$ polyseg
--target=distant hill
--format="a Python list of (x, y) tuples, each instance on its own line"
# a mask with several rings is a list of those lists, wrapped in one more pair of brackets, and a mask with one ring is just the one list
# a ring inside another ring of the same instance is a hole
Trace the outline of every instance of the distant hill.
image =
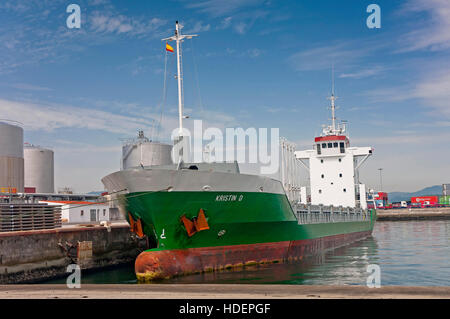
[(427, 187), (423, 189), (416, 192), (410, 192), (412, 193), (404, 192), (392, 192), (388, 193), (388, 196), (389, 202), (408, 201), (413, 197), (417, 196), (436, 195), (442, 195), (442, 185), (434, 185), (436, 186)]

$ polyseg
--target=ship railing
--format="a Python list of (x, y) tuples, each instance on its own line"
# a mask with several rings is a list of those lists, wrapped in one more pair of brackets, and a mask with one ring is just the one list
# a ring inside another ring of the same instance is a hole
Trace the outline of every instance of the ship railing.
[(326, 223), (347, 222), (351, 222), (366, 221), (370, 219), (370, 215), (369, 211), (358, 207), (356, 208), (345, 207), (339, 206), (340, 207), (321, 205), (314, 205), (298, 204), (293, 207), (299, 224), (311, 224)]

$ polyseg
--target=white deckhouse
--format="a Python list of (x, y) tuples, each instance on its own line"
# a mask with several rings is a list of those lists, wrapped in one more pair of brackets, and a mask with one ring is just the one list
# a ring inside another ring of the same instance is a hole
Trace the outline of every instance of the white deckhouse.
[[(333, 92), (331, 96), (332, 124), (323, 128), (321, 136), (315, 138), (313, 150), (296, 151), (295, 156), (306, 168), (309, 172), (310, 176), (310, 203), (313, 205), (328, 205), (348, 207), (359, 207), (363, 209), (367, 209), (366, 192), (365, 185), (359, 182), (359, 176), (358, 169), (367, 158), (372, 155), (373, 149), (370, 147), (351, 147), (349, 139), (346, 133), (346, 127), (345, 123), (340, 123), (336, 124), (335, 109), (335, 102), (336, 98)], [(306, 190), (302, 190), (301, 202), (307, 204), (306, 195)], [(309, 164), (305, 161), (308, 160)]]

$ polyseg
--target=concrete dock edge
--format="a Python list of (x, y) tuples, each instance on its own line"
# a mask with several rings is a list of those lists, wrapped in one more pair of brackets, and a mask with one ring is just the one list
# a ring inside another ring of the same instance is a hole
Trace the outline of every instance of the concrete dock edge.
[(249, 299), (264, 299), (268, 298), (285, 299), (326, 299), (330, 298), (337, 299), (450, 299), (450, 287), (415, 287), (387, 286), (379, 288), (370, 288), (363, 286), (330, 286), (288, 285), (263, 285), (231, 284), (148, 284), (144, 285), (132, 284), (106, 284), (99, 285), (87, 284), (78, 289), (70, 289), (63, 285), (0, 285), (0, 299), (113, 299)]

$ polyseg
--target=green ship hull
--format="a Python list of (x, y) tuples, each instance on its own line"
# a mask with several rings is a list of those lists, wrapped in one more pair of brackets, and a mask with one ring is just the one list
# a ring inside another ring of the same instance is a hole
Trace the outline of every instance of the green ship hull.
[[(138, 193), (133, 193), (126, 196), (126, 211), (130, 213), (134, 220), (141, 220), (144, 233), (152, 239), (158, 249), (180, 249), (204, 247), (275, 242), (310, 239), (334, 235), (368, 231), (373, 230), (374, 218), (363, 221), (327, 223), (300, 225), (288, 200), (286, 195), (262, 193), (245, 193), (229, 192), (225, 193), (213, 192), (157, 192), (152, 194)], [(198, 213), (200, 209), (204, 210), (210, 229), (199, 232), (189, 237), (183, 224), (180, 220), (183, 215), (190, 219), (194, 218)]]

